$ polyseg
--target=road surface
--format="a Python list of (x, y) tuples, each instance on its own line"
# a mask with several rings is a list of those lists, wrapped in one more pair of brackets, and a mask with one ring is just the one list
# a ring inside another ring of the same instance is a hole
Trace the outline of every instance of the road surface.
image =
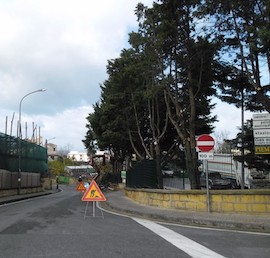
[(97, 207), (93, 210), (92, 203), (81, 202), (82, 193), (76, 191), (75, 187), (67, 186), (59, 193), (10, 204), (0, 206), (0, 258), (33, 258), (38, 257), (61, 258), (93, 257), (109, 258), (131, 257), (153, 257), (158, 258), (171, 257), (183, 258), (194, 257), (201, 258), (205, 257), (212, 258), (224, 257), (251, 258), (255, 257), (268, 258), (270, 251), (270, 234), (248, 233), (191, 227), (169, 224), (163, 224), (139, 218), (126, 217), (104, 211), (103, 213)]

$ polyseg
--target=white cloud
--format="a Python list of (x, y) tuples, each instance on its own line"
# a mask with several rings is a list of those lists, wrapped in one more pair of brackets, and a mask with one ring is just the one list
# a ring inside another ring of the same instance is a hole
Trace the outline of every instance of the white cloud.
[[(28, 134), (30, 134), (32, 121), (41, 128), (41, 134), (45, 139), (54, 138), (55, 143), (61, 146), (69, 144), (78, 150), (84, 148), (81, 142), (86, 133), (86, 117), (92, 110), (92, 105), (100, 98), (100, 90), (99, 86), (106, 78), (106, 68), (107, 60), (119, 56), (121, 49), (127, 46), (127, 36), (129, 29), (137, 26), (136, 18), (134, 14), (135, 7), (139, 1), (135, 0), (106, 0), (102, 1), (76, 0), (10, 0), (0, 2), (0, 85), (2, 98), (0, 104), (0, 130), (10, 132), (13, 113), (15, 114), (12, 134), (16, 136), (16, 124), (18, 120), (19, 102), (26, 94), (40, 88), (47, 88), (46, 93), (40, 93), (29, 96), (22, 102), (22, 121), (28, 123)], [(151, 4), (151, 0), (141, 2)]]
[(47, 139), (56, 138), (51, 141), (61, 147), (69, 146), (72, 147), (71, 150), (83, 151), (85, 148), (82, 142), (84, 139), (87, 131), (86, 126), (87, 121), (86, 118), (89, 114), (93, 112), (93, 108), (90, 106), (79, 106), (78, 108), (65, 110), (64, 112), (55, 114), (54, 116), (45, 116), (37, 117), (43, 125), (42, 128), (42, 134), (46, 135)]
[[(79, 106), (74, 109), (66, 109), (65, 111), (57, 113), (53, 115), (23, 115), (21, 120), (22, 128), (22, 134), (23, 138), (32, 138), (33, 132), (35, 136), (39, 136), (39, 131), (42, 138), (43, 136), (43, 144), (45, 144), (45, 141), (49, 139), (53, 139), (49, 142), (56, 144), (59, 148), (68, 146), (72, 148), (70, 150), (84, 151), (85, 148), (82, 142), (84, 139), (87, 131), (86, 126), (87, 122), (86, 118), (89, 114), (93, 112), (93, 108), (90, 106)], [(7, 123), (3, 123), (0, 127), (0, 131), (3, 132), (7, 131), (8, 135), (12, 132), (13, 137), (17, 135), (17, 126), (18, 116), (16, 113), (14, 117), (13, 124), (12, 122), (13, 112), (8, 118)]]
[[(219, 134), (224, 133), (227, 137), (228, 139), (232, 139), (236, 137), (237, 133), (239, 133), (241, 128), (242, 118), (242, 112), (240, 108), (236, 108), (234, 105), (225, 103), (218, 100), (217, 99), (217, 104), (213, 112), (214, 115), (217, 115), (217, 119), (220, 120), (214, 124), (215, 128), (214, 132)], [(252, 113), (249, 111), (244, 111), (244, 121), (245, 123), (247, 119), (252, 119)]]

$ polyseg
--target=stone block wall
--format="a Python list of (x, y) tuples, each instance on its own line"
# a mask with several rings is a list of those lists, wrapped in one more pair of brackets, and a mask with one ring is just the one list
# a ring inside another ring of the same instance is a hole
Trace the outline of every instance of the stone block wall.
[[(206, 190), (172, 190), (150, 189), (141, 189), (125, 188), (125, 193), (127, 197), (141, 204), (150, 206), (191, 211), (205, 212), (208, 210)], [(247, 190), (210, 190), (210, 212), (227, 213), (261, 214), (270, 214), (270, 189), (254, 190)]]

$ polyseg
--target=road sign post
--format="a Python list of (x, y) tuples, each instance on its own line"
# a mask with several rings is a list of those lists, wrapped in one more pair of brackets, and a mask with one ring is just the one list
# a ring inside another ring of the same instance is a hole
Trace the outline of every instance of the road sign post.
[[(84, 216), (84, 220), (86, 218), (87, 208), (88, 210), (88, 205), (90, 201), (93, 202), (93, 217), (95, 217), (96, 216), (95, 211), (96, 202), (99, 201), (106, 201), (106, 198), (95, 181), (96, 180), (92, 180), (90, 185), (86, 190), (81, 200), (87, 202)], [(101, 209), (102, 216), (104, 219), (102, 210)]]
[(200, 135), (197, 139), (196, 144), (199, 151), (198, 156), (199, 159), (203, 160), (203, 170), (205, 171), (206, 175), (206, 187), (207, 201), (207, 205), (208, 213), (210, 213), (210, 197), (209, 186), (208, 167), (208, 159), (213, 159), (213, 152), (210, 152), (214, 149), (215, 143), (214, 138), (211, 136), (207, 134), (202, 134), (204, 135)]

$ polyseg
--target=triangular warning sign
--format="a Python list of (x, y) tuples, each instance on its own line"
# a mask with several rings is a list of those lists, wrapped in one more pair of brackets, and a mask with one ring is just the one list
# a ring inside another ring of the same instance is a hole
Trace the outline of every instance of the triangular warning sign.
[(97, 184), (94, 180), (92, 180), (90, 185), (85, 192), (81, 200), (84, 201), (106, 201), (106, 199), (102, 192), (101, 191)]
[(86, 189), (83, 183), (84, 182), (79, 182), (79, 184), (77, 186), (76, 190), (79, 191), (84, 192)]

